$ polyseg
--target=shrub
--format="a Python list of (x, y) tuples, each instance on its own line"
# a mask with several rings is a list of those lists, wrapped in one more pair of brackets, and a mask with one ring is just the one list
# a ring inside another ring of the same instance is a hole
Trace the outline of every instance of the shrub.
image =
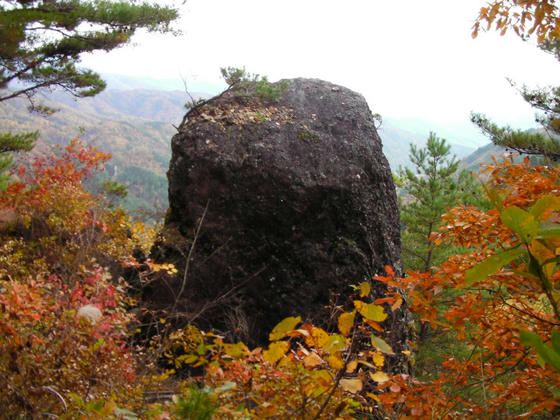
[(288, 81), (282, 81), (272, 85), (268, 80), (266, 76), (248, 73), (244, 68), (229, 67), (220, 69), (223, 78), (230, 88), (235, 86), (239, 90), (238, 94), (249, 96), (254, 95), (262, 101), (269, 102), (275, 102), (281, 97), (283, 92), (288, 86)]

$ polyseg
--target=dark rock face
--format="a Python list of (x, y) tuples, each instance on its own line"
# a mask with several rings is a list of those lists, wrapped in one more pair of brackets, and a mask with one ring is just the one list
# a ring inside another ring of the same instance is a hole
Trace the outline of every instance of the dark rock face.
[[(399, 214), (392, 177), (370, 110), (362, 96), (345, 88), (318, 80), (293, 79), (277, 102), (265, 104), (254, 96), (240, 96), (230, 92), (202, 107), (182, 125), (172, 141), (172, 158), (168, 174), (170, 210), (165, 227), (168, 237), (155, 252), (156, 258), (168, 260), (173, 259), (182, 271), (192, 242), (196, 238), (179, 307), (193, 315), (204, 312), (196, 321), (203, 327), (213, 327), (222, 331), (237, 331), (246, 340), (262, 344), (275, 324), (286, 316), (299, 315), (320, 325), (335, 321), (326, 307), (330, 301), (345, 304), (352, 285), (384, 272), (384, 265), (390, 265), (400, 272)], [(149, 293), (154, 301), (163, 302), (177, 294), (183, 279), (182, 274), (172, 285), (153, 285)], [(397, 350), (405, 328), (395, 317), (403, 318), (403, 313), (394, 315), (392, 320), (393, 344)], [(385, 289), (379, 283), (377, 293), (380, 297)]]

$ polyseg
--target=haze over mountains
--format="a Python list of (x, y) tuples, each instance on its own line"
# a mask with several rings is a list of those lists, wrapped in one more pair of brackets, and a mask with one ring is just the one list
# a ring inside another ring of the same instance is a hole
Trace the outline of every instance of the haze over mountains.
[(170, 158), (170, 139), (176, 131), (171, 124), (178, 124), (184, 112), (184, 99), (180, 92), (132, 90), (122, 91), (108, 90), (95, 97), (77, 100), (59, 91), (46, 97), (37, 98), (40, 103), (59, 110), (48, 118), (27, 111), (28, 102), (21, 98), (5, 102), (0, 109), (0, 130), (17, 132), (39, 130), (41, 135), (35, 149), (43, 150), (52, 144), (66, 144), (73, 138), (78, 136), (88, 143), (96, 146), (101, 150), (112, 154), (113, 158), (107, 166), (105, 174), (126, 185), (130, 191), (124, 206), (130, 209), (143, 208), (165, 210), (167, 206), (167, 181), (165, 176)]
[[(186, 111), (184, 104), (190, 99), (180, 85), (181, 81), (133, 78), (125, 76), (103, 75), (109, 87), (96, 97), (76, 99), (62, 92), (56, 92), (37, 98), (38, 102), (60, 110), (49, 117), (45, 117), (27, 112), (27, 100), (19, 99), (4, 102), (0, 110), (0, 131), (10, 131), (40, 130), (41, 135), (37, 148), (41, 149), (50, 144), (67, 144), (69, 140), (77, 136), (113, 155), (105, 174), (128, 186), (129, 196), (124, 204), (130, 209), (147, 208), (164, 210), (167, 206), (167, 181), (165, 176), (171, 155), (170, 141)], [(383, 142), (383, 149), (394, 172), (400, 166), (408, 166), (409, 142), (423, 147), (430, 130), (447, 139), (458, 158), (462, 158), (473, 152), (476, 148), (463, 145), (460, 136), (455, 144), (454, 137), (441, 135), (436, 127), (430, 128), (425, 124), (419, 124), (416, 132), (402, 129), (399, 120), (384, 119), (379, 132)], [(195, 98), (212, 96), (221, 87), (191, 84), (188, 89)], [(210, 93), (202, 93), (199, 89), (211, 89)]]
[[(419, 144), (423, 144), (431, 131), (435, 131), (439, 136), (450, 140), (451, 143), (474, 150), (478, 145), (488, 143), (486, 138), (475, 125), (459, 122), (433, 122), (417, 118), (408, 118), (388, 116), (382, 113), (383, 119), (390, 127), (387, 131), (392, 133), (393, 129), (400, 132), (404, 131), (408, 135), (423, 137)], [(185, 83), (190, 92), (203, 92), (209, 96), (218, 94), (227, 87), (225, 83), (217, 84), (196, 80), (185, 81), (178, 79), (167, 79), (143, 78), (111, 74), (102, 74), (108, 85), (108, 89), (122, 90), (141, 89), (173, 91), (185, 92)], [(460, 149), (456, 152), (459, 156), (466, 153)], [(370, 105), (372, 110), (376, 109), (375, 102)]]

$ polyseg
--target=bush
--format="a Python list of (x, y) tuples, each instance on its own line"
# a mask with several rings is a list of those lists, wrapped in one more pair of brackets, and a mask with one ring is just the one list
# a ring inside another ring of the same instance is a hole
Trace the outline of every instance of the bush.
[(275, 102), (281, 97), (283, 92), (288, 87), (288, 82), (284, 81), (277, 83), (274, 85), (269, 82), (266, 76), (262, 76), (249, 73), (243, 68), (226, 67), (228, 68), (221, 68), (221, 74), (229, 87), (235, 87), (239, 89), (239, 94), (249, 96), (254, 95), (262, 101), (269, 102)]

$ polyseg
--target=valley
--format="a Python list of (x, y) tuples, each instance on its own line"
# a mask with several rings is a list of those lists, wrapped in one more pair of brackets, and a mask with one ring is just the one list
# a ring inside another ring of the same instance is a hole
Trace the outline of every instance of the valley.
[[(78, 136), (86, 142), (112, 155), (103, 175), (126, 186), (129, 195), (119, 202), (129, 211), (152, 215), (154, 219), (160, 218), (167, 208), (167, 182), (166, 173), (171, 155), (170, 142), (186, 110), (184, 104), (190, 99), (184, 91), (165, 89), (177, 87), (168, 81), (147, 80), (121, 76), (107, 75), (108, 88), (100, 94), (91, 98), (77, 98), (60, 91), (37, 95), (34, 99), (36, 103), (54, 108), (58, 111), (48, 117), (28, 112), (29, 102), (21, 97), (6, 103), (0, 110), (0, 130), (16, 132), (40, 130), (40, 137), (35, 150), (40, 151), (54, 144), (66, 144), (73, 138)], [(408, 155), (410, 142), (420, 147), (426, 143), (425, 125), (417, 133), (398, 128), (399, 121), (387, 118), (378, 131), (383, 143), (383, 150), (394, 173), (400, 166), (410, 166)], [(477, 157), (468, 157), (475, 149), (449, 140), (453, 153), (460, 159), (465, 158), (465, 167), (473, 171), (478, 163)], [(210, 94), (196, 92), (191, 94), (195, 99), (208, 98)]]

